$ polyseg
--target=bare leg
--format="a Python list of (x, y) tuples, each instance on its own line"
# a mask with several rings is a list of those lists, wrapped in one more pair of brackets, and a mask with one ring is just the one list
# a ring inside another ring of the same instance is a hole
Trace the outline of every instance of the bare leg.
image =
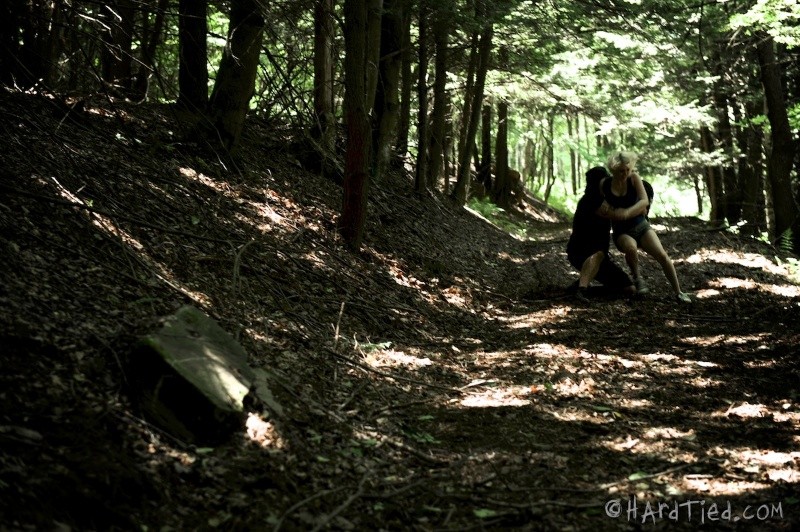
[(616, 247), (624, 254), (626, 262), (635, 281), (639, 277), (638, 248), (635, 240), (631, 237), (627, 235), (622, 235), (616, 239)]
[(579, 288), (586, 288), (589, 284), (596, 276), (599, 270), (601, 264), (606, 254), (602, 251), (598, 251), (586, 259), (583, 264), (580, 272), (579, 283)]
[(661, 266), (665, 276), (671, 285), (676, 295), (681, 293), (680, 285), (674, 265), (667, 253), (665, 251), (655, 231), (651, 229), (642, 237), (641, 244), (642, 249), (656, 260)]

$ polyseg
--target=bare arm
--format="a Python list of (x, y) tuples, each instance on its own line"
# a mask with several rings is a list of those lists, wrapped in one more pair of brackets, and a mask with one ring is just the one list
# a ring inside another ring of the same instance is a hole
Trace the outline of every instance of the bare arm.
[(649, 200), (641, 179), (636, 172), (630, 175), (631, 185), (635, 188), (638, 200), (634, 205), (629, 208), (631, 212), (631, 217), (641, 214), (645, 214), (649, 205)]

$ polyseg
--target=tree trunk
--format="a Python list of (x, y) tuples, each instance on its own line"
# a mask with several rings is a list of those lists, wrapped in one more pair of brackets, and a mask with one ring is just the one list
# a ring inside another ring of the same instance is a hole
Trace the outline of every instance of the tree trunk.
[(379, 79), (376, 98), (375, 111), (375, 122), (373, 131), (374, 139), (375, 167), (374, 178), (379, 181), (386, 171), (393, 154), (393, 142), (396, 138), (398, 120), (400, 111), (399, 90), (401, 67), (402, 20), (405, 0), (386, 0), (382, 24), (380, 52)]
[(189, 110), (198, 114), (204, 112), (208, 103), (208, 78), (206, 37), (207, 33), (207, 0), (179, 0), (179, 93), (177, 104), (179, 108)]
[(133, 0), (117, 0), (104, 3), (101, 11), (102, 19), (107, 29), (104, 35), (105, 44), (101, 58), (101, 69), (103, 80), (111, 89), (121, 95), (127, 95), (132, 83), (132, 70), (133, 58), (132, 51), (135, 10)]
[(332, 46), (334, 33), (333, 0), (316, 0), (314, 10), (314, 107), (316, 123), (312, 131), (312, 137), (318, 138), (323, 149), (333, 153), (335, 146), (335, 137), (336, 133), (333, 97), (333, 78), (334, 68)]
[(579, 131), (579, 125), (577, 116), (575, 122), (575, 129), (573, 130), (572, 115), (567, 113), (566, 118), (568, 130), (569, 145), (570, 167), (572, 190), (573, 195), (578, 195), (578, 189), (577, 168), (576, 159), (576, 154), (574, 146), (574, 141), (578, 138), (577, 134), (573, 139), (573, 131), (580, 132)]
[(555, 164), (554, 151), (554, 116), (552, 112), (548, 116), (546, 146), (546, 154), (545, 159), (546, 165), (546, 186), (543, 201), (547, 204), (555, 181), (555, 173), (554, 168)]
[[(492, 193), (495, 204), (502, 208), (506, 209), (510, 207), (510, 187), (508, 175), (508, 129), (507, 125), (508, 115), (508, 104), (506, 100), (501, 97), (498, 107), (498, 124), (497, 135), (495, 141), (495, 181)], [(504, 54), (501, 49), (501, 56)]]
[[(716, 166), (706, 165), (704, 168), (705, 179), (710, 201), (710, 224), (714, 227), (718, 227), (723, 224), (724, 216), (723, 210), (724, 202), (722, 187), (722, 179)], [(702, 151), (709, 154), (714, 151), (713, 141), (713, 137), (708, 127), (703, 126), (700, 131), (700, 142)]]
[(768, 159), (767, 174), (770, 185), (771, 197), (775, 215), (775, 238), (780, 239), (791, 231), (793, 239), (792, 245), (795, 250), (800, 250), (800, 225), (798, 221), (798, 209), (791, 190), (790, 175), (794, 157), (794, 145), (783, 92), (780, 69), (776, 61), (772, 37), (764, 36), (757, 46), (763, 86), (768, 109), (768, 116), (772, 133), (771, 152)]
[(493, 186), (492, 169), (493, 163), (491, 138), (492, 132), (492, 106), (490, 102), (484, 102), (482, 106), (481, 119), (481, 159), (480, 164), (477, 168), (477, 181), (482, 184), (483, 188), (482, 196), (483, 195), (491, 192)]
[[(155, 70), (155, 59), (158, 48), (163, 38), (166, 16), (169, 0), (157, 0), (155, 7), (155, 17), (152, 29), (149, 28), (149, 24), (143, 24), (141, 51), (138, 68), (131, 87), (131, 99), (138, 101), (144, 101), (147, 96), (150, 80)], [(144, 21), (149, 21), (150, 13), (146, 11), (143, 14)]]
[(374, 99), (374, 94), (368, 94), (367, 90), (370, 86), (368, 69), (373, 68), (366, 63), (377, 53), (368, 46), (377, 46), (370, 37), (367, 26), (369, 0), (345, 0), (344, 6), (345, 26), (345, 86), (344, 111), (347, 134), (347, 145), (345, 157), (345, 170), (342, 213), (339, 223), (339, 229), (345, 243), (351, 250), (359, 250), (363, 242), (367, 208), (369, 177), (372, 155), (372, 138), (370, 126), (370, 104)]
[(428, 178), (429, 186), (435, 189), (443, 172), (446, 126), (446, 112), (449, 106), (448, 97), (446, 91), (448, 54), (450, 23), (453, 15), (445, 4), (439, 4), (435, 10), (434, 23), (432, 28), (436, 51), (435, 62), (435, 75), (433, 89), (433, 108), (431, 118), (431, 129), (428, 149), (429, 155)]
[(733, 152), (733, 141), (732, 128), (729, 116), (731, 101), (725, 86), (726, 80), (721, 57), (718, 51), (715, 55), (715, 73), (717, 77), (713, 90), (713, 102), (716, 109), (717, 119), (717, 134), (718, 144), (723, 153), (723, 162), (720, 169), (724, 191), (724, 212), (720, 214), (720, 219), (725, 218), (731, 226), (735, 226), (739, 221), (741, 216), (741, 191), (737, 181), (737, 176), (733, 164), (734, 159)]
[(233, 151), (239, 142), (250, 101), (254, 91), (260, 56), (261, 44), (264, 27), (264, 19), (259, 9), (259, 0), (234, 0), (232, 4), (227, 42), (209, 103), (210, 122), (214, 127), (220, 143), (225, 150)]
[(428, 159), (427, 147), (428, 135), (428, 103), (427, 88), (428, 52), (428, 26), (427, 21), (428, 13), (426, 0), (420, 0), (418, 23), (419, 30), (418, 51), (419, 57), (417, 90), (418, 110), (417, 130), (418, 134), (418, 146), (416, 164), (415, 187), (416, 192), (421, 194), (427, 189)]
[(460, 172), (461, 165), (460, 161), (467, 147), (467, 133), (472, 114), (471, 107), (474, 91), (475, 73), (477, 69), (478, 57), (479, 31), (472, 34), (465, 88), (464, 92), (463, 103), (459, 126), (456, 165), (456, 179)]
[(763, 206), (763, 176), (761, 170), (762, 165), (763, 135), (762, 127), (753, 123), (752, 119), (761, 113), (757, 102), (748, 103), (745, 109), (746, 122), (750, 124), (742, 133), (742, 139), (740, 147), (742, 154), (739, 174), (742, 186), (743, 196), (742, 195), (743, 218), (746, 222), (743, 228), (744, 233), (750, 235), (757, 235), (766, 228)]
[(411, 30), (412, 10), (410, 5), (406, 5), (403, 10), (402, 14), (401, 41), (401, 74), (400, 107), (397, 144), (396, 150), (399, 158), (401, 159), (405, 158), (408, 152), (408, 139), (411, 120), (411, 98), (413, 83), (412, 62), (413, 56), (411, 48)]
[(478, 60), (473, 98), (470, 107), (469, 125), (466, 134), (466, 140), (464, 148), (464, 153), (460, 154), (460, 165), (458, 178), (452, 196), (458, 206), (463, 206), (466, 202), (471, 175), (469, 162), (479, 119), (484, 90), (484, 86), (489, 64), (492, 49), (493, 25), (487, 12), (483, 14), (487, 20), (482, 31), (478, 48)]

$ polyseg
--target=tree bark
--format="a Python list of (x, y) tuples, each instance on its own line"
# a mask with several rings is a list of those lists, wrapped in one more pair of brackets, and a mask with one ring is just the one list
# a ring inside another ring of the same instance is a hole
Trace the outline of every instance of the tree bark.
[(477, 168), (477, 181), (484, 187), (481, 195), (490, 194), (493, 186), (493, 177), (492, 172), (493, 162), (491, 138), (492, 134), (492, 106), (490, 102), (484, 102), (482, 106), (481, 119), (481, 155), (480, 164)]
[(353, 251), (359, 250), (363, 242), (366, 217), (370, 167), (372, 158), (372, 139), (369, 116), (371, 103), (375, 96), (367, 92), (370, 86), (368, 68), (375, 68), (366, 63), (377, 53), (368, 46), (376, 46), (367, 29), (370, 0), (345, 0), (344, 6), (345, 24), (345, 87), (344, 110), (347, 133), (347, 146), (345, 156), (345, 170), (342, 213), (339, 222), (339, 229), (345, 243)]
[(498, 104), (498, 124), (497, 135), (495, 141), (495, 181), (493, 189), (493, 197), (495, 204), (502, 208), (510, 208), (510, 186), (508, 174), (508, 128), (507, 124), (508, 116), (508, 104), (506, 100), (501, 98)]
[(399, 88), (402, 63), (401, 58), (402, 20), (405, 0), (386, 0), (382, 23), (380, 52), (379, 79), (375, 105), (373, 133), (374, 137), (375, 168), (374, 177), (376, 181), (381, 179), (385, 172), (393, 155), (393, 143), (396, 137), (400, 111)]
[(478, 48), (478, 60), (473, 98), (470, 107), (470, 118), (465, 138), (464, 153), (460, 154), (459, 175), (453, 191), (452, 197), (458, 206), (462, 206), (466, 203), (471, 175), (470, 164), (471, 150), (477, 130), (484, 90), (484, 86), (489, 64), (492, 49), (493, 25), (488, 14), (484, 13), (486, 21), (482, 31)]
[(795, 250), (800, 250), (800, 228), (798, 222), (798, 210), (791, 188), (790, 177), (795, 151), (781, 79), (781, 72), (776, 60), (773, 41), (771, 37), (764, 35), (757, 46), (761, 76), (772, 134), (771, 150), (768, 161), (767, 170), (772, 202), (775, 214), (775, 239), (782, 239), (791, 232), (793, 240), (792, 245)]
[(396, 146), (396, 150), (399, 158), (405, 158), (408, 152), (408, 138), (411, 120), (411, 97), (413, 84), (411, 38), (410, 33), (411, 28), (412, 10), (409, 4), (403, 10), (402, 16), (401, 41), (401, 78), (400, 101), (400, 110), (398, 128), (398, 136)]
[(446, 127), (446, 112), (449, 106), (448, 97), (446, 89), (450, 23), (453, 15), (445, 4), (439, 4), (435, 11), (433, 28), (432, 28), (436, 52), (435, 61), (435, 75), (433, 89), (433, 108), (431, 116), (431, 128), (428, 149), (429, 154), (428, 185), (435, 189), (443, 172)]
[(104, 35), (105, 46), (101, 55), (101, 69), (103, 80), (109, 88), (121, 95), (127, 96), (132, 83), (132, 72), (133, 56), (132, 51), (135, 10), (133, 0), (116, 0), (103, 4), (101, 13), (107, 29)]
[(335, 145), (335, 124), (333, 94), (333, 59), (332, 44), (334, 28), (333, 9), (333, 0), (316, 0), (314, 11), (314, 107), (316, 123), (312, 136), (318, 138), (323, 149), (333, 152)]
[(418, 48), (418, 75), (417, 88), (418, 110), (417, 128), (418, 134), (418, 145), (415, 180), (415, 191), (421, 195), (427, 189), (428, 181), (428, 155), (427, 151), (428, 137), (428, 103), (427, 88), (428, 52), (428, 26), (427, 22), (428, 12), (426, 0), (420, 0), (419, 5), (418, 29), (419, 33)]
[(265, 23), (257, 0), (236, 0), (232, 2), (228, 38), (209, 103), (210, 120), (214, 127), (220, 143), (225, 150), (234, 151), (239, 141), (251, 98), (253, 94), (260, 56), (262, 37)]

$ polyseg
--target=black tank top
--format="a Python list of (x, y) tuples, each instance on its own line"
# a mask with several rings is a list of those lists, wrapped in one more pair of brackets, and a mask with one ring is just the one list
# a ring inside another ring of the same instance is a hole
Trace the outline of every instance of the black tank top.
[[(626, 191), (624, 195), (620, 196), (614, 195), (611, 189), (612, 182), (612, 178), (606, 178), (602, 184), (602, 191), (606, 201), (614, 208), (627, 208), (632, 206), (638, 202), (638, 196), (635, 188), (629, 180), (626, 181)], [(640, 214), (631, 219), (612, 222), (612, 227), (615, 233), (623, 233), (635, 227), (640, 223), (645, 220), (644, 214)]]

